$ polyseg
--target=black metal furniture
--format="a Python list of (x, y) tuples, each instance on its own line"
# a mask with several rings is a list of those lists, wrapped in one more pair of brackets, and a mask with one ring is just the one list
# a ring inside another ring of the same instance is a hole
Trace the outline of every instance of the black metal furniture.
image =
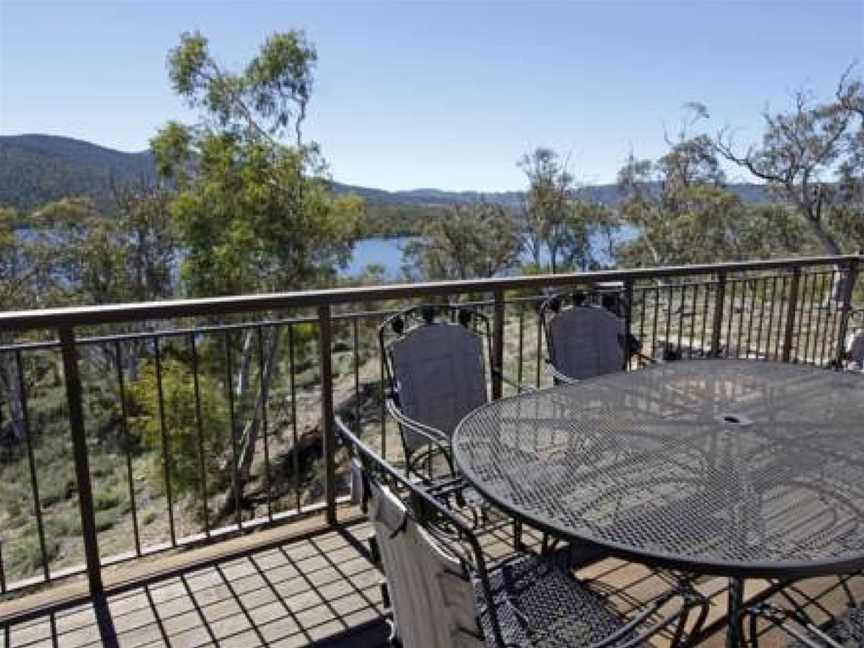
[[(423, 305), (406, 309), (386, 319), (379, 328), (379, 343), (389, 390), (386, 403), (388, 411), (398, 424), (402, 441), (406, 473), (427, 482), (454, 476), (450, 446), (451, 436), (458, 422), (468, 413), (489, 400), (489, 381), (492, 374), (500, 374), (500, 367), (490, 366), (493, 355), (491, 327), (488, 318), (478, 310), (465, 306)], [(445, 462), (443, 468), (435, 463), (436, 459)], [(529, 388), (516, 384), (520, 390)]]
[(652, 360), (640, 353), (640, 343), (633, 335), (628, 335), (625, 317), (626, 312), (629, 307), (621, 291), (608, 290), (592, 292), (579, 291), (558, 293), (546, 299), (540, 307), (539, 314), (546, 344), (548, 367), (556, 383), (574, 383), (580, 380), (627, 368), (633, 356), (641, 366)]
[[(457, 469), (487, 498), (513, 516), (555, 536), (601, 548), (614, 555), (656, 566), (730, 577), (730, 642), (736, 643), (744, 577), (796, 578), (849, 572), (864, 568), (864, 381), (859, 375), (782, 363), (712, 359), (655, 365), (639, 372), (620, 372), (486, 404), (465, 418), (452, 438)], [(525, 451), (544, 460), (544, 470), (522, 464)]]
[(377, 550), (387, 581), (387, 589), (393, 615), (393, 642), (406, 646), (446, 648), (487, 647), (633, 648), (649, 646), (646, 639), (667, 630), (673, 647), (686, 642), (688, 623), (695, 612), (695, 622), (689, 634), (699, 631), (707, 615), (707, 602), (685, 583), (661, 593), (627, 618), (621, 615), (597, 591), (572, 576), (566, 551), (542, 557), (526, 553), (493, 563), (489, 563), (475, 534), (464, 518), (380, 458), (347, 428), (340, 426), (340, 435), (351, 452), (353, 466), (359, 466), (368, 500), (368, 514), (375, 530)]

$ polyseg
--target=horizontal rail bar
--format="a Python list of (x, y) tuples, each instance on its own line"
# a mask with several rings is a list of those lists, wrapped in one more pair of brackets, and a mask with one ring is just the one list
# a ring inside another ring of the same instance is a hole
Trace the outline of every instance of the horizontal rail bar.
[(70, 307), (0, 313), (0, 332), (69, 327), (185, 317), (222, 315), (256, 311), (317, 307), (324, 305), (454, 294), (563, 286), (575, 283), (651, 279), (697, 274), (710, 274), (722, 271), (735, 272), (822, 265), (840, 265), (864, 259), (862, 255), (843, 255), (754, 261), (735, 263), (677, 266), (516, 277), (503, 277), (482, 279), (313, 290), (279, 293), (107, 305)]

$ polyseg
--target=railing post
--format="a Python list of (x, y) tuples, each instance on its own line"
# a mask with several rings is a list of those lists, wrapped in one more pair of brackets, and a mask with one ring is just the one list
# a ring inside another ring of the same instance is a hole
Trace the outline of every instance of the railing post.
[(630, 342), (632, 338), (631, 334), (632, 324), (632, 309), (633, 283), (633, 279), (625, 279), (624, 284), (624, 295), (623, 293), (625, 311), (624, 315), (625, 325), (625, 334), (623, 347), (624, 351), (623, 370), (629, 369), (631, 364), (631, 346)]
[(323, 458), (325, 466), (325, 476), (324, 487), (326, 510), (326, 519), (329, 525), (337, 524), (336, 507), (335, 459), (336, 448), (334, 428), (333, 386), (332, 365), (332, 337), (331, 314), (329, 305), (322, 305), (318, 307), (320, 368), (321, 376), (321, 403), (323, 451)]
[(713, 357), (719, 356), (720, 351), (722, 327), (724, 312), (727, 274), (725, 270), (717, 273), (717, 286), (715, 294), (714, 309), (714, 316), (712, 326), (710, 356)]
[(504, 321), (505, 309), (504, 294), (502, 290), (495, 290), (494, 295), (493, 320), (493, 344), (492, 348), (493, 356), (491, 363), (494, 370), (492, 376), (492, 399), (500, 399), (502, 395), (503, 380), (504, 332)]
[(91, 595), (97, 596), (103, 594), (103, 588), (92, 491), (82, 404), (82, 390), (79, 369), (79, 362), (74, 330), (66, 327), (59, 329), (70, 427), (71, 431), (80, 514), (86, 565)]
[(841, 317), (837, 341), (837, 349), (835, 358), (837, 367), (842, 367), (845, 351), (845, 340), (848, 330), (849, 320), (849, 316), (852, 309), (852, 299), (854, 288), (858, 273), (858, 262), (855, 260), (851, 260), (848, 266), (846, 280), (844, 283), (844, 292), (842, 296)]
[(792, 343), (795, 321), (795, 315), (797, 308), (797, 304), (801, 271), (800, 265), (793, 268), (793, 273), (790, 288), (790, 294), (787, 308), (782, 356), (782, 362), (789, 362), (791, 358)]

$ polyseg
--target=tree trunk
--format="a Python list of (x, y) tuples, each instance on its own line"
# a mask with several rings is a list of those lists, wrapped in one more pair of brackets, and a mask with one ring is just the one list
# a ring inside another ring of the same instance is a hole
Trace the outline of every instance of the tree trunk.
[(1, 400), (5, 400), (9, 405), (11, 431), (16, 443), (23, 441), (25, 435), (22, 397), (17, 369), (12, 353), (5, 353), (0, 364), (0, 384), (4, 393)]
[[(250, 417), (244, 425), (239, 444), (236, 471), (231, 470), (232, 492), (236, 489), (242, 502), (245, 487), (249, 480), (256, 447), (266, 404), (262, 395), (269, 393), (273, 378), (275, 374), (276, 358), (279, 346), (279, 331), (273, 327), (270, 331), (272, 337), (268, 341), (268, 336), (264, 333), (264, 365), (261, 372), (261, 380), (257, 390), (255, 407)], [(253, 336), (250, 334), (244, 342), (244, 357), (248, 357), (244, 377), (248, 388), (248, 375), (254, 348), (251, 341)], [(235, 501), (234, 497), (227, 497), (219, 514), (220, 518), (227, 517), (234, 513)], [(237, 483), (232, 483), (235, 478)]]

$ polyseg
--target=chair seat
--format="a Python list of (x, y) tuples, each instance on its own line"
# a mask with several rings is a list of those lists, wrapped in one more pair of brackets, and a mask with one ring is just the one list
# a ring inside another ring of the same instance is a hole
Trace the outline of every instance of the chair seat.
[[(494, 604), (497, 612), (505, 645), (523, 647), (556, 646), (585, 646), (605, 639), (625, 626), (627, 621), (613, 610), (602, 597), (572, 576), (559, 561), (533, 556), (522, 556), (497, 567), (488, 573)], [(489, 614), (484, 612), (488, 608), (480, 582), (475, 577), (474, 586), (486, 646), (497, 648)], [(609, 646), (615, 646), (638, 640), (638, 635), (629, 630)], [(647, 642), (638, 642), (637, 646), (648, 646)]]
[[(864, 645), (864, 603), (855, 607), (851, 607), (824, 631), (826, 635), (839, 645), (845, 648), (859, 648)], [(799, 641), (788, 644), (790, 648), (809, 648), (808, 644)], [(825, 643), (813, 637), (818, 645)]]

